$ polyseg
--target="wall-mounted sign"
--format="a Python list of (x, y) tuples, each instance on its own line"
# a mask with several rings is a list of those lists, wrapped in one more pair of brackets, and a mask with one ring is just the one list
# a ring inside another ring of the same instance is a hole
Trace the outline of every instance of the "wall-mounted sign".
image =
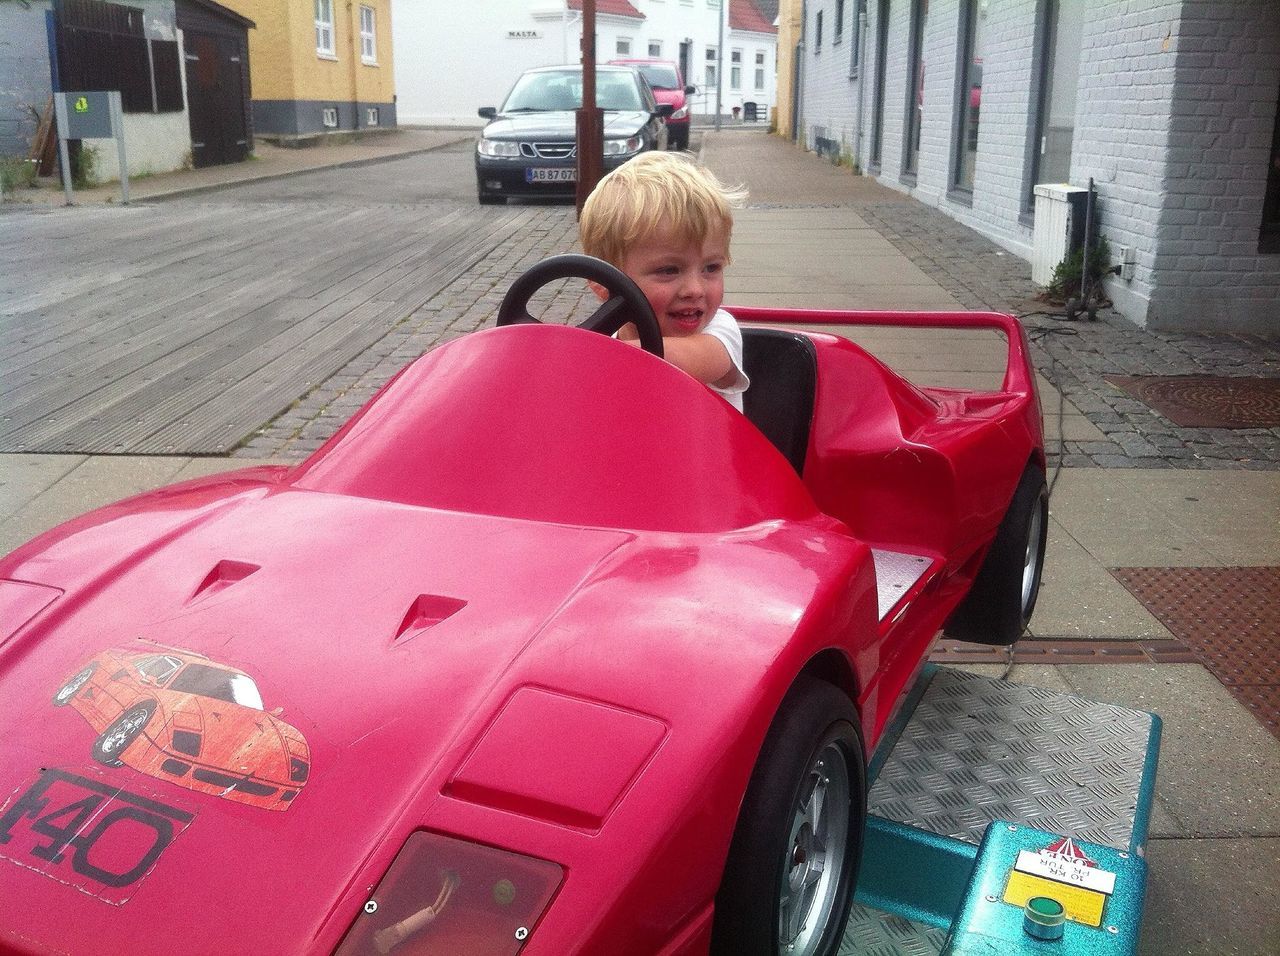
[(506, 34), (508, 39), (538, 39), (542, 37), (542, 32), (537, 30), (529, 29), (521, 30), (508, 30)]

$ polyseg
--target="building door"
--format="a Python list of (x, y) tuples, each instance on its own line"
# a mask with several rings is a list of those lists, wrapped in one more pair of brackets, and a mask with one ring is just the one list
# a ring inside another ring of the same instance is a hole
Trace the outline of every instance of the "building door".
[(192, 141), (193, 164), (196, 168), (242, 161), (249, 155), (248, 136), (244, 111), (244, 93), (242, 77), (242, 47), (234, 38), (187, 29), (184, 33), (184, 53), (187, 66), (189, 123)]

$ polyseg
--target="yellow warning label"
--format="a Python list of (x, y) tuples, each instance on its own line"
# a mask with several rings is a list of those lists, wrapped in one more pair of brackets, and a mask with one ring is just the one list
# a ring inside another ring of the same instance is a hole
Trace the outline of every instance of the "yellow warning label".
[(78, 113), (87, 113), (89, 110), (89, 105), (86, 97), (81, 96), (76, 99), (74, 103), (74, 111)]
[(1012, 871), (1010, 875), (1003, 898), (1005, 902), (1022, 907), (1032, 898), (1042, 896), (1051, 898), (1063, 905), (1067, 919), (1095, 927), (1101, 925), (1106, 896), (1102, 893), (1065, 884), (1020, 872)]

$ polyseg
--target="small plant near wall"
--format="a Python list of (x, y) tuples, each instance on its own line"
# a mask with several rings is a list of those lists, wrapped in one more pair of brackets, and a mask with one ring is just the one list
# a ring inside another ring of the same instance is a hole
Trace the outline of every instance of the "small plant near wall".
[(87, 188), (97, 184), (98, 151), (96, 147), (82, 145), (78, 151), (74, 153), (71, 161), (73, 186), (77, 188)]
[[(1064, 258), (1055, 268), (1044, 295), (1053, 304), (1062, 304), (1071, 299), (1080, 297), (1084, 275), (1083, 264), (1083, 249), (1077, 249)], [(1100, 298), (1099, 304), (1110, 304), (1103, 297), (1100, 283), (1103, 276), (1111, 271), (1111, 252), (1108, 240), (1100, 235), (1090, 250), (1088, 284)]]
[(12, 192), (19, 188), (34, 187), (36, 183), (36, 177), (37, 163), (20, 157), (5, 156), (0, 158), (0, 184), (3, 192)]

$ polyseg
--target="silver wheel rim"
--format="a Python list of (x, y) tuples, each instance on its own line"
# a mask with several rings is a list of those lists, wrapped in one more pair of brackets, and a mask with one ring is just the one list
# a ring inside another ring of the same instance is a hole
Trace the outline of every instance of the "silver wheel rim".
[(59, 703), (64, 703), (72, 699), (87, 681), (91, 675), (92, 671), (88, 669), (81, 672), (71, 679), (58, 693), (56, 698)]
[(811, 956), (818, 951), (835, 908), (844, 870), (850, 823), (850, 777), (844, 751), (833, 741), (820, 751), (806, 773), (802, 793), (789, 830), (779, 911), (779, 952), (798, 956)]
[(1043, 511), (1040, 500), (1037, 499), (1031, 518), (1025, 552), (1022, 580), (1021, 606), (1024, 618), (1031, 606), (1036, 590), (1037, 570), (1039, 563), (1042, 533)]
[(140, 711), (124, 718), (116, 728), (103, 738), (101, 746), (102, 753), (113, 757), (120, 750), (124, 749), (131, 740), (146, 723), (150, 715), (144, 712)]

